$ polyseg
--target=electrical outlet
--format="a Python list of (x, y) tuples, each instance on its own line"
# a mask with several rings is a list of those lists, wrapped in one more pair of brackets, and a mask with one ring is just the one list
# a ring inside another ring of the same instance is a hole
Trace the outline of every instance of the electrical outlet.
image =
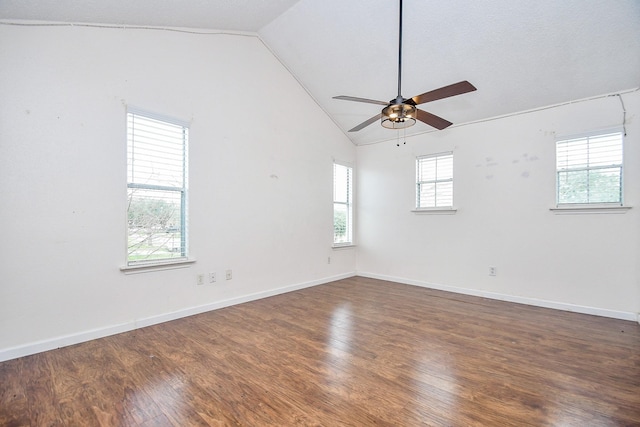
[(330, 264), (331, 264), (331, 257), (328, 257), (327, 259), (327, 263)]
[(489, 268), (489, 275), (492, 276), (496, 276), (496, 268), (497, 267), (491, 266)]
[(216, 273), (214, 272), (210, 272), (209, 275), (209, 282), (212, 283), (216, 282)]
[(226, 270), (226, 280), (231, 280), (232, 278), (232, 270), (228, 269), (230, 270)]
[(205, 278), (204, 274), (198, 274), (197, 277), (197, 282), (196, 282), (198, 286), (203, 285), (204, 285)]

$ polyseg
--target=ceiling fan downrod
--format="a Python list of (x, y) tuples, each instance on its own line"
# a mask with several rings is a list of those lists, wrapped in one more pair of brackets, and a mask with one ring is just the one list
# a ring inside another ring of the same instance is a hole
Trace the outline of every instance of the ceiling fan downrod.
[(381, 117), (381, 125), (386, 128), (393, 129), (401, 129), (412, 126), (416, 123), (417, 109), (413, 100), (407, 100), (402, 96), (401, 89), (402, 63), (402, 34), (403, 12), (403, 0), (399, 0), (399, 26), (398, 49), (398, 93), (396, 98), (390, 101), (390, 104), (382, 110)]
[(403, 0), (399, 0), (399, 36), (398, 41), (399, 45), (398, 50), (399, 54), (398, 55), (398, 89), (397, 100), (402, 99), (401, 90), (401, 84), (402, 62), (402, 34), (403, 12)]

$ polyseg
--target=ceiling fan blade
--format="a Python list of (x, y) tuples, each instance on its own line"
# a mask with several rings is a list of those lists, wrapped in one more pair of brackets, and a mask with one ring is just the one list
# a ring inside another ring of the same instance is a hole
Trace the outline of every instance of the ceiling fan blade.
[(440, 130), (444, 129), (452, 125), (452, 123), (440, 117), (428, 112), (418, 109), (417, 110), (417, 119), (425, 123), (426, 124), (431, 126)]
[(380, 101), (363, 98), (354, 97), (348, 96), (336, 96), (332, 98), (335, 99), (351, 101), (352, 101), (382, 105), (386, 106), (389, 105), (389, 102)]
[(418, 95), (411, 98), (415, 103), (417, 105), (432, 101), (454, 96), (477, 90), (472, 84), (467, 81), (462, 81), (457, 83), (453, 84)]
[(355, 127), (349, 130), (349, 132), (355, 132), (360, 130), (381, 119), (382, 114), (380, 113), (363, 122)]

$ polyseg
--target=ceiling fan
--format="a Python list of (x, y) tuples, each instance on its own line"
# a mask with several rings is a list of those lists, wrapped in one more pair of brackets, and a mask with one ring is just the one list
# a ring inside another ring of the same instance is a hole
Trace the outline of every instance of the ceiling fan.
[(447, 120), (428, 112), (418, 109), (417, 105), (470, 92), (477, 89), (467, 81), (463, 81), (446, 86), (409, 98), (404, 98), (401, 93), (402, 49), (402, 36), (403, 0), (399, 0), (399, 43), (398, 66), (398, 94), (396, 98), (388, 102), (349, 96), (335, 96), (333, 99), (361, 102), (381, 105), (385, 106), (380, 113), (349, 130), (349, 132), (356, 132), (381, 119), (382, 127), (393, 129), (400, 129), (409, 127), (415, 124), (417, 119), (439, 130), (444, 129), (453, 124)]

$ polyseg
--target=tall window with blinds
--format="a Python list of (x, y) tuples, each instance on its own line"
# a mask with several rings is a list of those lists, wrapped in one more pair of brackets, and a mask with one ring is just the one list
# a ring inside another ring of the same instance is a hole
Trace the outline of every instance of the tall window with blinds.
[(334, 213), (334, 245), (338, 246), (343, 245), (349, 245), (353, 243), (353, 226), (352, 203), (353, 191), (352, 187), (353, 181), (352, 175), (353, 171), (351, 167), (342, 164), (334, 163), (333, 199)]
[(127, 151), (128, 197), (127, 214), (128, 218), (127, 253), (127, 265), (168, 261), (187, 257), (187, 168), (188, 130), (187, 125), (176, 120), (161, 118), (146, 113), (128, 111), (127, 116)]
[(453, 152), (418, 157), (416, 161), (416, 209), (442, 208), (449, 208), (453, 207)]
[(556, 141), (556, 152), (557, 166), (556, 175), (557, 205), (608, 204), (623, 205), (623, 137), (622, 132), (607, 132)]

